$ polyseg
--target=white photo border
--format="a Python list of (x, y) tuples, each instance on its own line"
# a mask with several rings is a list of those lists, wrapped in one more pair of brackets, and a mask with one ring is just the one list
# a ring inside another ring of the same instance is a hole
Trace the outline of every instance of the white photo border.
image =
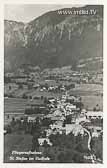
[[(58, 0), (51, 1), (47, 0), (1, 0), (0, 3), (0, 168), (30, 168), (48, 168), (65, 168), (63, 167), (72, 168), (70, 167), (75, 168), (106, 168), (107, 164), (106, 154), (107, 144), (107, 132), (106, 134), (107, 128), (107, 108), (106, 104), (107, 96), (107, 80), (106, 76), (107, 70), (107, 55), (106, 57), (107, 52), (106, 47), (107, 49), (106, 43), (107, 45), (107, 31), (106, 33), (107, 27), (107, 21), (106, 23), (107, 17), (107, 2), (103, 0), (62, 0), (64, 1)], [(64, 4), (91, 5), (104, 5), (104, 23), (103, 48), (103, 55), (104, 75), (103, 73), (104, 84), (103, 89), (104, 87), (104, 96), (103, 100), (104, 114), (104, 138), (103, 142), (104, 142), (103, 146), (104, 152), (104, 159), (103, 164), (61, 164), (57, 163), (59, 164), (50, 163), (48, 164), (42, 163), (43, 164), (35, 163), (24, 163), (26, 164), (19, 163), (15, 164), (17, 163), (3, 163), (3, 152), (4, 144), (3, 133), (4, 113), (3, 115), (4, 109), (4, 99), (3, 95), (4, 91), (4, 5), (6, 4)]]

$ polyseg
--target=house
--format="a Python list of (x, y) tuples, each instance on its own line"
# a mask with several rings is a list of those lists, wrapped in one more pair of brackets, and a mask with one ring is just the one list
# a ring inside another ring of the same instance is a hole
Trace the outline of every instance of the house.
[(81, 114), (83, 114), (87, 113), (86, 109), (82, 109), (81, 112)]
[(66, 124), (65, 128), (66, 126), (66, 135), (70, 133), (71, 132), (75, 135), (73, 136), (78, 136), (78, 134), (84, 135), (82, 134), (84, 134), (84, 130), (82, 126), (78, 124)]
[(50, 104), (51, 103), (54, 103), (55, 101), (54, 97), (53, 99), (49, 99)]
[(50, 119), (53, 121), (64, 121), (65, 119), (65, 117), (63, 116), (59, 117), (61, 116), (55, 116)]
[(51, 143), (49, 138), (38, 138), (39, 145), (42, 146), (43, 146), (45, 141), (46, 141), (49, 146), (52, 146), (52, 143)]
[(34, 89), (36, 89), (40, 87), (40, 85), (35, 83), (33, 86)]
[(103, 112), (101, 111), (89, 111), (85, 114), (87, 119), (103, 119)]
[(68, 116), (72, 114), (71, 110), (65, 110), (65, 114), (64, 112), (65, 116)]
[(92, 132), (96, 132), (100, 133), (102, 131), (103, 127), (101, 126), (97, 126), (90, 123), (90, 125), (85, 126)]
[(95, 130), (96, 131), (92, 132), (92, 137), (94, 137), (98, 138), (100, 134)]
[(50, 127), (52, 130), (55, 129), (59, 128), (57, 129), (59, 129), (60, 126), (54, 123), (55, 124), (51, 124)]
[(59, 120), (61, 121), (56, 121), (55, 124), (56, 124), (60, 127), (63, 126), (63, 120)]
[(76, 98), (77, 97), (70, 95), (72, 96), (68, 95), (67, 96), (67, 100), (65, 101), (70, 102), (75, 102)]
[(5, 135), (9, 132), (7, 130), (4, 130), (4, 135)]
[(82, 126), (78, 124), (76, 124), (72, 131), (72, 134), (73, 132), (74, 136), (78, 136), (79, 134), (83, 136), (84, 134), (84, 130)]
[(66, 133), (66, 131), (65, 127), (61, 126), (63, 125), (59, 125), (56, 123), (52, 124), (54, 125), (50, 125), (50, 130), (49, 128), (46, 132), (46, 136), (48, 136), (52, 134), (54, 134), (54, 135), (58, 133), (61, 134)]
[(72, 133), (72, 131), (75, 126), (75, 124), (66, 124), (65, 127), (66, 131), (66, 135), (70, 133), (71, 131)]
[(29, 123), (30, 122), (36, 122), (36, 117), (34, 116), (28, 116), (27, 122)]
[(87, 122), (91, 122), (89, 119), (88, 120), (84, 114), (80, 114), (76, 119), (76, 123)]
[(50, 127), (52, 130), (56, 128), (57, 129), (61, 129), (63, 124), (63, 122), (61, 121), (56, 121), (55, 123), (50, 125)]
[(61, 111), (57, 109), (58, 110), (54, 111), (53, 115), (56, 116), (62, 116), (62, 112)]
[(46, 137), (50, 136), (53, 132), (53, 130), (51, 129), (47, 129), (45, 130), (46, 132)]
[(67, 104), (66, 106), (66, 110), (71, 110), (69, 111), (76, 110), (76, 105), (71, 104)]
[(10, 73), (5, 73), (5, 77), (11, 77), (9, 78), (14, 77), (14, 72), (8, 72)]

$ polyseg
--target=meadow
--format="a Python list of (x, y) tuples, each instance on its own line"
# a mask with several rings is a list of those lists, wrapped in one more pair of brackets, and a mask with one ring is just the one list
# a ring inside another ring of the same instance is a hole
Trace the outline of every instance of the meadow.
[(23, 134), (8, 134), (4, 136), (4, 162), (11, 162), (10, 159), (11, 156), (13, 156), (15, 155), (12, 155), (12, 151), (21, 151), (19, 152), (23, 151), (21, 152), (29, 151), (31, 150), (32, 142), (32, 137), (31, 135)]

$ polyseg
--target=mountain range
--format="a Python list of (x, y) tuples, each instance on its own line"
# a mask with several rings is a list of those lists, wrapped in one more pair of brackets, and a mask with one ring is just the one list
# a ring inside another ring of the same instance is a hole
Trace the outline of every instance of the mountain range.
[[(32, 66), (39, 66), (42, 68), (51, 68), (58, 67), (67, 66), (71, 65), (73, 70), (74, 69), (97, 70), (103, 67), (103, 26), (103, 6), (99, 5), (89, 5), (84, 7), (76, 8), (69, 8), (57, 10), (48, 12), (28, 23), (19, 22), (10, 20), (4, 20), (4, 61), (5, 71), (13, 71), (18, 68), (28, 64)], [(89, 10), (92, 9), (96, 10), (96, 15), (86, 14), (75, 15), (71, 14), (59, 14), (59, 11), (64, 11), (85, 10)]]

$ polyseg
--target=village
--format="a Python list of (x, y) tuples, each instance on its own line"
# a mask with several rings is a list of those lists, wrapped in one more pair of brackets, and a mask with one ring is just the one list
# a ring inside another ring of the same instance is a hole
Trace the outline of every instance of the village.
[[(4, 89), (5, 104), (4, 109), (4, 128), (5, 140), (7, 136), (7, 142), (9, 135), (13, 135), (13, 139), (17, 135), (31, 135), (32, 137), (31, 144), (29, 150), (34, 151), (42, 151), (43, 155), (50, 157), (51, 162), (61, 162), (65, 156), (65, 162), (82, 162), (97, 163), (102, 163), (102, 155), (101, 151), (102, 146), (103, 126), (103, 110), (101, 101), (103, 96), (102, 89), (103, 81), (102, 72), (88, 72), (72, 71), (70, 66), (66, 67), (49, 69), (45, 69), (41, 71), (39, 67), (33, 67), (29, 66), (30, 70), (26, 69), (19, 69), (15, 72), (5, 73), (5, 77), (4, 80), (5, 84)], [(74, 156), (66, 159), (66, 155), (68, 156), (69, 151), (70, 147), (73, 150), (72, 153), (74, 152)], [(61, 148), (65, 148), (65, 152), (61, 153)], [(75, 160), (75, 156), (79, 156), (80, 159)], [(71, 145), (70, 142), (67, 144), (69, 138), (71, 138)], [(9, 156), (5, 157), (9, 162)], [(61, 141), (62, 137), (64, 139), (63, 144)], [(54, 152), (56, 151), (56, 157)], [(81, 151), (82, 155), (79, 155)], [(58, 143), (60, 147), (59, 150)], [(27, 150), (26, 148), (23, 150)]]

